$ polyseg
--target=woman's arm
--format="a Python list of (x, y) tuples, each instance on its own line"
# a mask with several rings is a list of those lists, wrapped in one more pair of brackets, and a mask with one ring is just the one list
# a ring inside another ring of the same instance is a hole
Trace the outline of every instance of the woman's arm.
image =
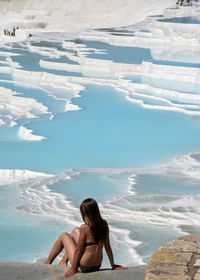
[(107, 254), (112, 268), (114, 268), (115, 264), (114, 266), (114, 259), (112, 251), (110, 244), (109, 233), (109, 228), (108, 230), (108, 234), (106, 240), (104, 244), (105, 249)]
[(74, 253), (73, 260), (71, 266), (71, 268), (66, 272), (65, 277), (69, 277), (76, 273), (77, 271), (78, 266), (81, 258), (84, 252), (84, 244), (86, 240), (86, 234), (85, 225), (82, 225), (80, 228), (80, 234), (78, 242)]
[(108, 234), (106, 240), (104, 244), (105, 249), (109, 259), (111, 266), (113, 270), (124, 270), (128, 269), (127, 267), (119, 265), (114, 264), (114, 259), (112, 251), (110, 244), (109, 233), (109, 227), (108, 229)]

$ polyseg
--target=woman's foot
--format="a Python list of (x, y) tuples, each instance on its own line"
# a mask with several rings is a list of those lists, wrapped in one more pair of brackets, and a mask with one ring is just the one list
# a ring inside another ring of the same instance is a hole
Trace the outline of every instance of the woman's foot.
[(58, 265), (63, 267), (67, 267), (67, 262), (63, 260), (61, 260)]
[(43, 264), (51, 264), (50, 261), (46, 260)]

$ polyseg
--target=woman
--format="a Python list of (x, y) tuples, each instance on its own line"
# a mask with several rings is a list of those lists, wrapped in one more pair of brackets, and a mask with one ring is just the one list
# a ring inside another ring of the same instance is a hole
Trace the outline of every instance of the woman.
[(77, 272), (93, 272), (99, 270), (102, 262), (103, 254), (103, 247), (105, 247), (106, 252), (108, 256), (112, 269), (121, 270), (127, 269), (127, 267), (122, 266), (114, 264), (114, 260), (112, 250), (110, 245), (109, 236), (109, 228), (107, 223), (101, 216), (97, 203), (93, 198), (89, 198), (84, 200), (80, 206), (81, 213), (84, 224), (79, 228), (74, 229), (71, 234), (66, 233), (62, 233), (55, 243), (45, 263), (46, 264), (51, 264), (61, 251), (65, 247), (66, 253), (63, 258), (59, 264), (66, 267), (69, 260), (71, 264), (71, 268), (66, 272), (65, 276), (69, 277)]

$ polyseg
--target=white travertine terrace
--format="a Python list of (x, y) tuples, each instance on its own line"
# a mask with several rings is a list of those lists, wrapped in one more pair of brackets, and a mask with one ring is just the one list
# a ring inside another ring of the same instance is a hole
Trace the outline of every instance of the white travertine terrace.
[(40, 180), (41, 179), (49, 178), (53, 177), (53, 175), (40, 172), (31, 171), (29, 170), (11, 169), (0, 169), (0, 185), (11, 185), (14, 183), (24, 183), (30, 180), (36, 179)]
[(46, 30), (63, 31), (69, 31), (73, 32), (76, 30), (82, 30), (86, 28), (111, 27), (116, 26), (129, 25), (142, 20), (147, 16), (163, 13), (164, 8), (174, 5), (174, 0), (133, 0), (135, 1), (127, 0), (122, 1), (110, 0), (108, 1), (104, 0), (100, 1), (88, 0), (83, 1), (75, 0), (51, 0), (51, 6), (48, 0), (38, 1), (40, 0), (5, 0), (0, 2), (0, 20), (2, 28), (12, 28), (12, 26), (17, 26), (21, 28), (34, 29), (42, 28)]
[(20, 126), (18, 131), (18, 135), (20, 139), (20, 140), (31, 141), (40, 141), (46, 139), (45, 137), (41, 136), (35, 135), (32, 133), (33, 131), (23, 126)]
[(3, 88), (5, 87), (0, 87), (0, 125), (7, 126), (12, 126), (16, 125), (16, 121), (23, 118), (24, 119), (34, 118), (41, 114), (47, 114), (48, 112), (48, 108), (34, 99), (32, 98), (27, 98), (20, 96), (20, 94), (13, 91), (9, 89)]

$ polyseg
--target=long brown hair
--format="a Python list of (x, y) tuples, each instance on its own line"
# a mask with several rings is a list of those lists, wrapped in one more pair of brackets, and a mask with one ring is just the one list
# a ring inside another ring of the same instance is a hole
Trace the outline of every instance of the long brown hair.
[(105, 240), (107, 237), (108, 231), (108, 227), (107, 223), (101, 216), (97, 202), (93, 199), (92, 198), (88, 198), (83, 201), (80, 206), (80, 210), (82, 217), (83, 220), (86, 224), (86, 217), (88, 217), (90, 222), (90, 226), (91, 232), (96, 242)]

